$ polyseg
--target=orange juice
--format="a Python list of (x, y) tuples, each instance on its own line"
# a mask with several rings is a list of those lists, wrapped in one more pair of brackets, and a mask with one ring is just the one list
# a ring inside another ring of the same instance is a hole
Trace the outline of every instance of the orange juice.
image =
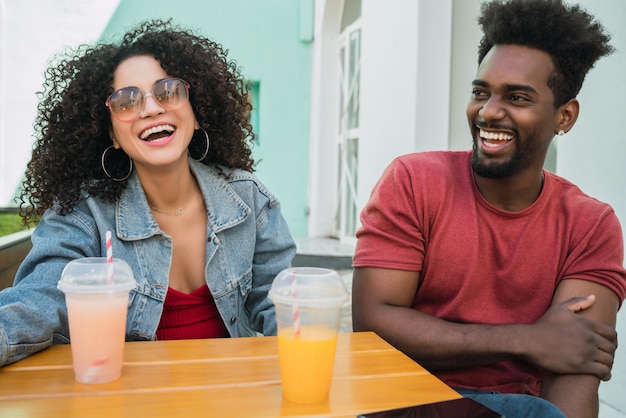
[(283, 397), (288, 400), (301, 403), (315, 403), (324, 401), (328, 398), (335, 357), (337, 338), (337, 332), (332, 330), (313, 326), (301, 326), (300, 337), (295, 337), (293, 329), (288, 328), (278, 329), (278, 343)]
[(70, 293), (66, 294), (66, 300), (68, 311), (72, 357), (76, 380), (82, 383), (104, 383), (120, 378), (122, 365), (128, 300), (128, 292), (119, 292), (92, 294)]

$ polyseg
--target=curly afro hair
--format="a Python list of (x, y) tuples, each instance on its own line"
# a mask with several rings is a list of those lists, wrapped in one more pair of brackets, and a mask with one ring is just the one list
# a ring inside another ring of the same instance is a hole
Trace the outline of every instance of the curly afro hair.
[[(155, 57), (169, 75), (181, 78), (190, 83), (190, 102), (198, 122), (207, 132), (211, 140), (210, 150), (203, 160), (204, 164), (254, 171), (251, 149), (255, 136), (249, 122), (250, 102), (247, 98), (251, 87), (245, 81), (236, 63), (227, 59), (228, 51), (218, 44), (189, 30), (178, 29), (171, 21), (153, 20), (141, 24), (125, 34), (119, 44), (82, 45), (57, 56), (57, 63), (46, 70), (43, 91), (38, 93), (39, 101), (35, 123), (35, 144), (22, 186), (20, 198), (20, 213), (25, 224), (29, 224), (53, 206), (61, 216), (71, 212), (83, 190), (108, 202), (117, 201), (126, 185), (126, 181), (115, 181), (105, 175), (101, 165), (102, 154), (110, 144), (111, 115), (104, 102), (112, 92), (113, 74), (118, 65), (129, 57), (146, 55)], [(112, 161), (111, 166), (124, 164), (119, 161)]]
[(479, 65), (494, 44), (510, 44), (523, 45), (545, 51), (553, 57), (555, 72), (550, 77), (548, 84), (554, 95), (554, 106), (558, 107), (577, 96), (586, 75), (598, 59), (613, 52), (613, 47), (609, 44), (610, 38), (601, 24), (578, 5), (565, 5), (562, 0), (496, 0), (482, 4), (478, 22), (484, 32), (478, 48), (478, 59)]

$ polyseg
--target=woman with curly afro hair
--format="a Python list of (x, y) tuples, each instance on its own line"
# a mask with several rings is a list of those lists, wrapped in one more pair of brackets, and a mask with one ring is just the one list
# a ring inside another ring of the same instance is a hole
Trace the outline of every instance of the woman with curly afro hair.
[(17, 273), (13, 287), (0, 291), (0, 367), (54, 344), (70, 342), (64, 294), (56, 287), (63, 269), (72, 259), (106, 256), (106, 239), (111, 236), (113, 256), (128, 262), (138, 283), (130, 295), (126, 334), (127, 340), (233, 337), (276, 334), (275, 310), (266, 295), (277, 272), (289, 267), (296, 248), (277, 200), (253, 174), (251, 147), (254, 136), (248, 117), (251, 108), (248, 98), (248, 85), (221, 45), (165, 20), (146, 21), (124, 35), (119, 44), (82, 45), (48, 68), (36, 118), (36, 142), (23, 185), (20, 209), (25, 223), (40, 220), (32, 235), (33, 247)]

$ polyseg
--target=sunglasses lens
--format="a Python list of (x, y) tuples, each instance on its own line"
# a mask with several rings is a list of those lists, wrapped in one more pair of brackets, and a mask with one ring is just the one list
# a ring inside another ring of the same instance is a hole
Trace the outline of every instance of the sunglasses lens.
[(175, 108), (185, 103), (188, 98), (188, 92), (184, 82), (179, 79), (166, 79), (160, 81), (155, 84), (152, 91), (154, 98), (158, 101), (161, 106), (168, 108)]
[(114, 113), (119, 120), (131, 120), (140, 112), (143, 102), (143, 95), (139, 89), (132, 87), (128, 87), (115, 91), (110, 97), (109, 102), (109, 107), (112, 113)]

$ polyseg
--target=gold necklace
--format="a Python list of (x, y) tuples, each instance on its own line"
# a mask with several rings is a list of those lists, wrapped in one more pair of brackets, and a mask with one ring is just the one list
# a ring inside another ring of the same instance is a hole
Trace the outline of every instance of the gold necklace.
[(192, 198), (195, 192), (195, 186), (192, 190), (190, 195), (186, 202), (183, 206), (178, 208), (176, 211), (172, 212), (165, 211), (157, 208), (151, 205), (149, 205), (150, 208), (155, 211), (163, 214), (177, 216), (183, 214), (186, 208), (191, 201)]

